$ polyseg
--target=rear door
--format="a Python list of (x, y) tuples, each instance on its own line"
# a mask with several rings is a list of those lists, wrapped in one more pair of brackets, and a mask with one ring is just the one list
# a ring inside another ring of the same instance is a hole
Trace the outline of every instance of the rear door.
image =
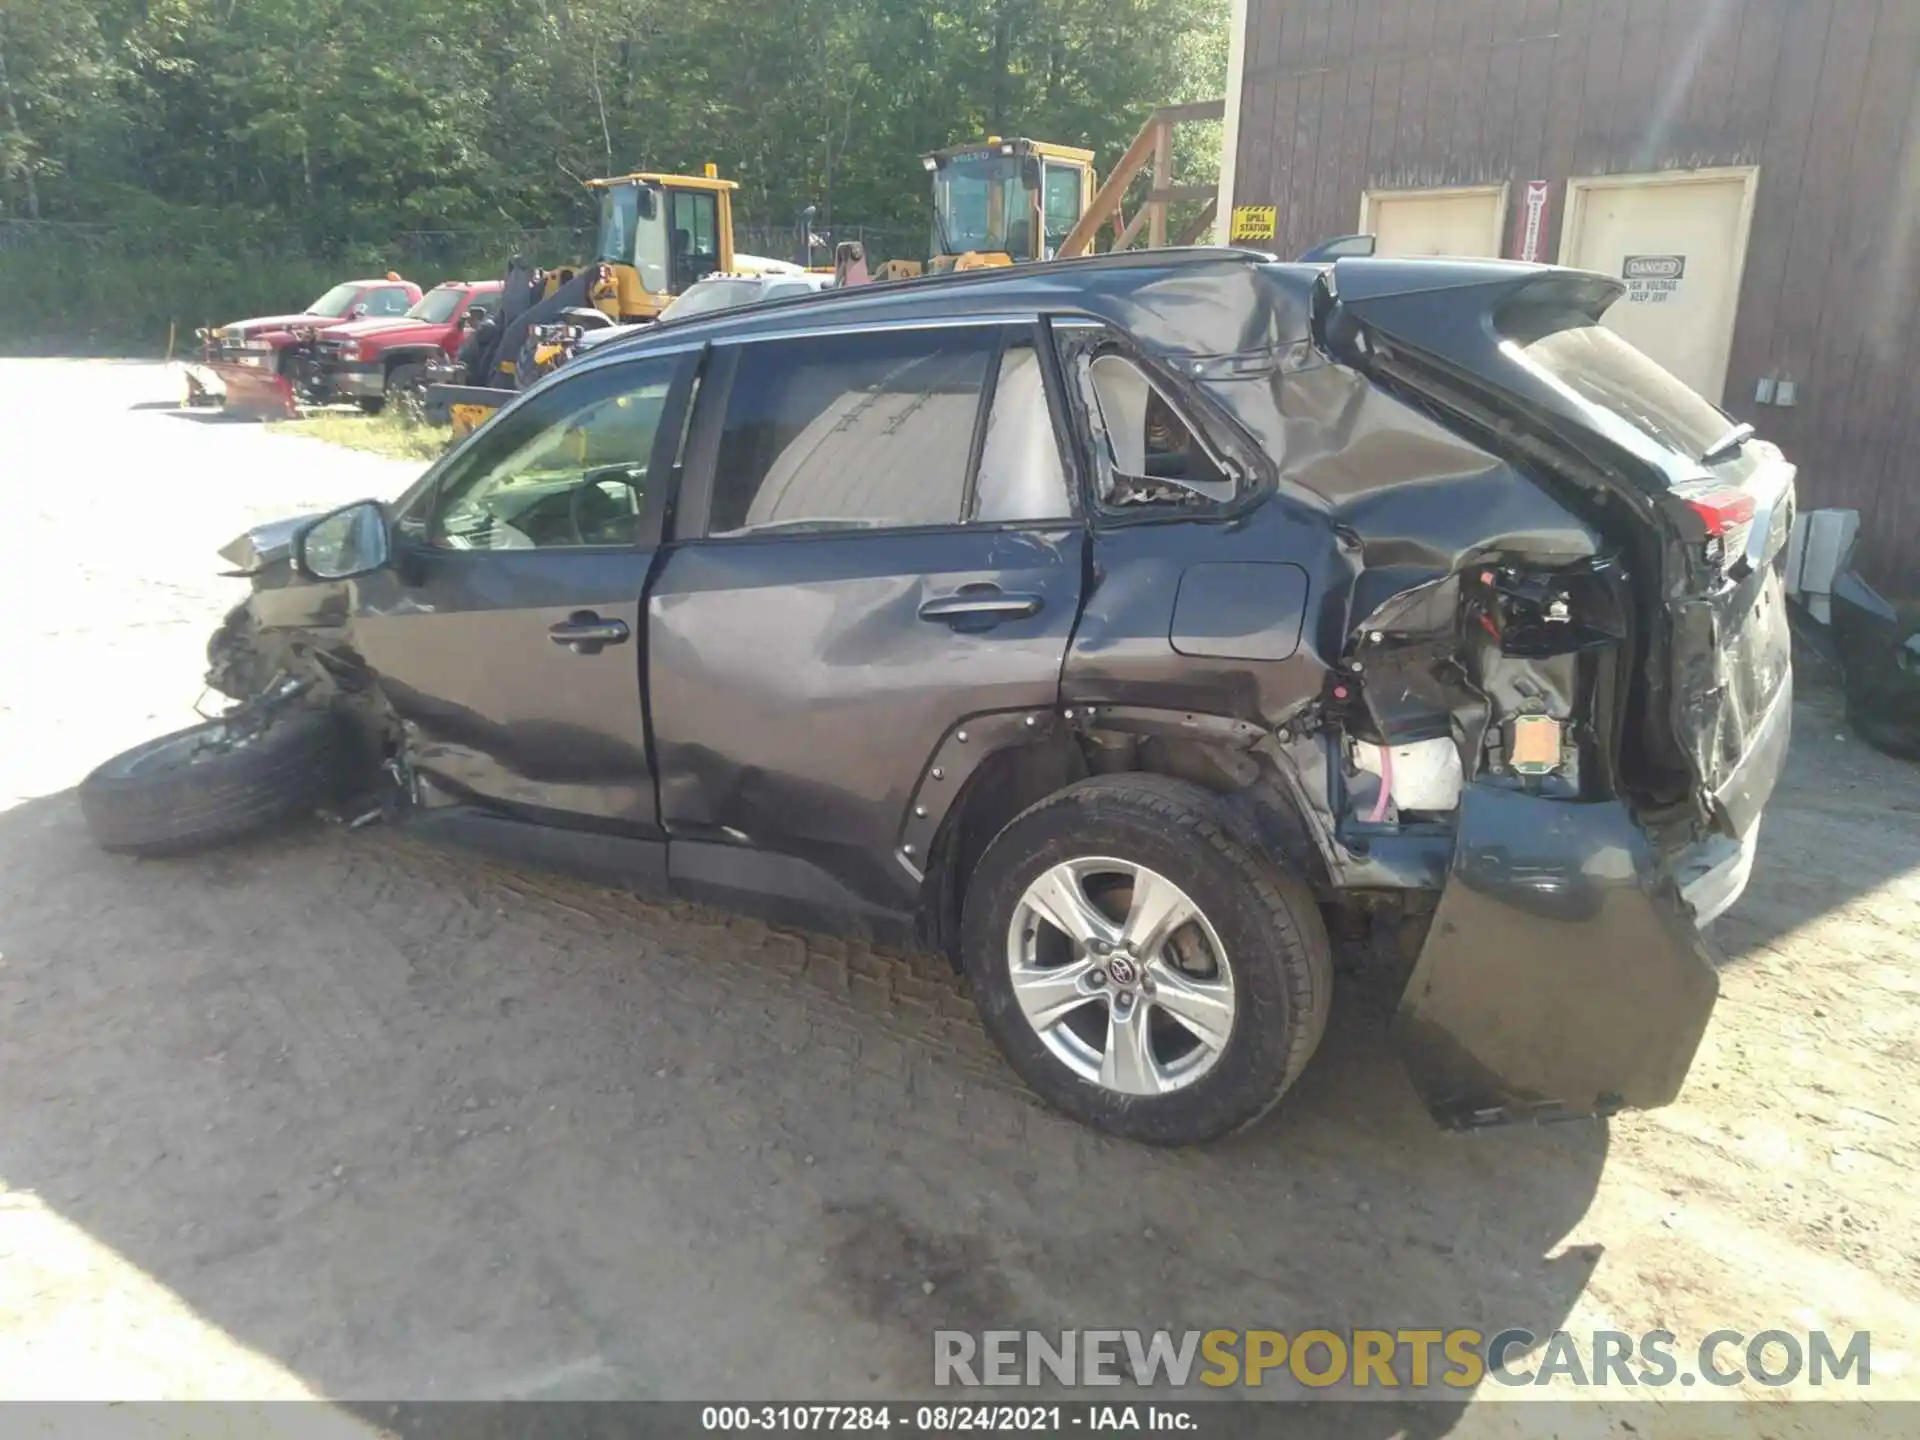
[(642, 693), (642, 599), (659, 543), (695, 355), (684, 351), (585, 368), (513, 407), (448, 463), (439, 480), (398, 523), (401, 553), (395, 566), (358, 582), (355, 643), (409, 730), (409, 755), (420, 776), (447, 794), (530, 819), (652, 836), (659, 828)]
[(1080, 600), (1085, 533), (1069, 488), (1032, 324), (963, 324), (842, 331), (718, 344), (690, 444), (684, 531), (649, 593), (649, 691), (665, 821), (676, 880), (781, 893), (838, 910), (907, 911), (917, 893), (927, 843), (911, 834), (913, 791), (944, 744), (973, 756), (991, 743), (976, 717), (1048, 718)]

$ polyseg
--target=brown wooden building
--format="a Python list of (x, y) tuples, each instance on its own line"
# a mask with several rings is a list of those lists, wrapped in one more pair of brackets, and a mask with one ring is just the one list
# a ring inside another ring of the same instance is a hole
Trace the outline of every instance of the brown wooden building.
[(1376, 232), (1382, 253), (1485, 254), (1567, 263), (1622, 276), (1630, 287), (1608, 322), (1786, 451), (1799, 464), (1801, 507), (1850, 506), (1863, 512), (1861, 567), (1883, 587), (1920, 594), (1920, 0), (1236, 0), (1220, 210), (1240, 239), (1289, 257), (1338, 234)]

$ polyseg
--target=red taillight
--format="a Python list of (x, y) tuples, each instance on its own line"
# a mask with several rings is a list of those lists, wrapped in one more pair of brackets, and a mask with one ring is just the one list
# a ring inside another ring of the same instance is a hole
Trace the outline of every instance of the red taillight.
[(1752, 522), (1756, 512), (1755, 500), (1749, 493), (1733, 489), (1725, 489), (1687, 498), (1684, 503), (1702, 519), (1708, 538), (1722, 537)]

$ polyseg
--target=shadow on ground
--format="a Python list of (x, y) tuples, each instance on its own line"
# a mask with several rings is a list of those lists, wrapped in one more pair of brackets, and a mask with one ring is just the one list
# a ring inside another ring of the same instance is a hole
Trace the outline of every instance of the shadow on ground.
[[(333, 1398), (877, 1398), (929, 1392), (934, 1329), (1556, 1327), (1585, 1285), (1598, 1252), (1556, 1248), (1592, 1198), (1608, 1148), (1604, 1127), (1579, 1125), (1453, 1138), (1431, 1128), (1384, 1043), (1391, 996), (1363, 979), (1345, 982), (1324, 1047), (1288, 1103), (1252, 1135), (1204, 1151), (1159, 1152), (1101, 1138), (1040, 1109), (998, 1063), (941, 961), (883, 954), (493, 868), (386, 833), (311, 829), (190, 862), (133, 862), (93, 851), (69, 795), (0, 813), (0, 1010), (11, 1036), (0, 1057), (0, 1172), (182, 1297), (200, 1316)], [(1443, 1434), (1457, 1412), (1379, 1409), (1380, 1433)]]
[(258, 425), (263, 417), (258, 415), (237, 413), (215, 406), (186, 407), (175, 403), (153, 402), (129, 407), (133, 410), (152, 410), (164, 412), (171, 417), (203, 424), (222, 425)]

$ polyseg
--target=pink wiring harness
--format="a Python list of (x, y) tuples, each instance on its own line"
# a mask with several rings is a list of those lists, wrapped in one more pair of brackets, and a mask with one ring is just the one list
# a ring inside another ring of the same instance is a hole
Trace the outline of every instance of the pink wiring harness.
[(1393, 766), (1391, 745), (1382, 745), (1378, 747), (1380, 758), (1380, 787), (1378, 797), (1367, 819), (1368, 823), (1381, 824), (1386, 818), (1390, 797), (1393, 774)]

